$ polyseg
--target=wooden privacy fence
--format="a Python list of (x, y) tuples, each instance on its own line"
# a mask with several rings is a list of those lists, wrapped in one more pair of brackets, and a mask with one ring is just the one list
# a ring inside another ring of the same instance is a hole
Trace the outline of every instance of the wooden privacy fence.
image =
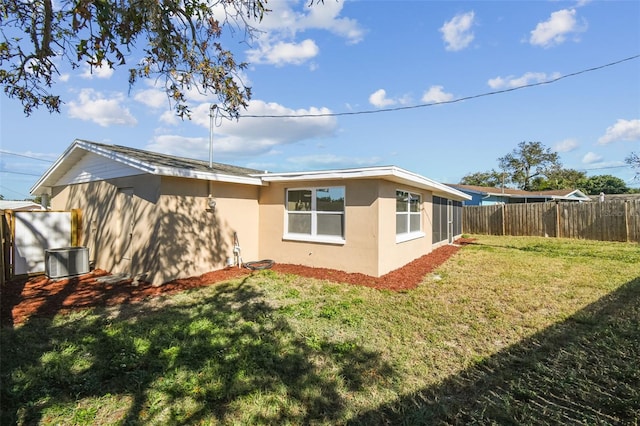
[(556, 202), (478, 206), (463, 206), (463, 232), (474, 234), (557, 237), (609, 241), (640, 242), (640, 200), (632, 201), (613, 201), (580, 203), (576, 202)]

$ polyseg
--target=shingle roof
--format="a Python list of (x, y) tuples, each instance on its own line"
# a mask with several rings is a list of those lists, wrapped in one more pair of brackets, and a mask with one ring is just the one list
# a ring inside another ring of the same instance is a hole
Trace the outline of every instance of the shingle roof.
[(246, 168), (222, 163), (212, 162), (212, 167), (209, 169), (209, 162), (201, 160), (187, 158), (170, 155), (117, 145), (106, 144), (83, 140), (79, 141), (106, 149), (138, 160), (144, 163), (160, 167), (167, 167), (185, 170), (220, 173), (230, 175), (247, 176), (264, 172), (261, 170)]

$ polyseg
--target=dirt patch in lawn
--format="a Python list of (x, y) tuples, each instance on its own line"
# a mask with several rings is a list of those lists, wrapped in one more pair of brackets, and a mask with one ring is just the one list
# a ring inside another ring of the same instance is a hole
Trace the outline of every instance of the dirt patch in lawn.
[[(135, 303), (156, 296), (169, 294), (226, 281), (234, 278), (251, 275), (252, 271), (244, 268), (227, 268), (220, 270), (206, 273), (200, 276), (174, 280), (159, 286), (143, 283), (134, 284), (131, 280), (109, 280), (110, 274), (103, 270), (96, 270), (82, 276), (59, 280), (50, 279), (43, 275), (15, 280), (6, 283), (0, 294), (0, 321), (3, 326), (19, 325), (32, 316), (51, 317), (58, 313), (96, 306), (108, 306), (129, 303)], [(378, 278), (358, 273), (349, 273), (331, 269), (274, 263), (271, 269), (277, 272), (342, 283), (367, 286), (372, 288), (399, 291), (415, 288), (422, 282), (425, 276), (442, 264), (458, 251), (461, 245), (468, 244), (472, 240), (462, 239), (456, 241), (455, 245), (442, 246), (398, 269)]]

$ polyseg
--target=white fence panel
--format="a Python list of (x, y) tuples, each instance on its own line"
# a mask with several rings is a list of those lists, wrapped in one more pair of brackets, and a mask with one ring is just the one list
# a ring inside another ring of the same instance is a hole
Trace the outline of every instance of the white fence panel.
[(13, 257), (14, 275), (41, 273), (45, 271), (45, 249), (71, 246), (72, 226), (72, 212), (40, 212), (36, 211), (22, 212), (14, 211), (15, 228)]

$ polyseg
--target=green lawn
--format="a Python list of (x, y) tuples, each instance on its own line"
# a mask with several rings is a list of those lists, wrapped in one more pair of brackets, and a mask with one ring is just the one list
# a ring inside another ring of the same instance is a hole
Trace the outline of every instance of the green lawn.
[(50, 319), (35, 318), (18, 327), (1, 329), (1, 424), (425, 424), (469, 423), (528, 424), (638, 424), (640, 410), (640, 246), (634, 244), (536, 238), (474, 236), (476, 243), (465, 247), (414, 290), (397, 293), (262, 271), (249, 277), (138, 304), (87, 310)]

